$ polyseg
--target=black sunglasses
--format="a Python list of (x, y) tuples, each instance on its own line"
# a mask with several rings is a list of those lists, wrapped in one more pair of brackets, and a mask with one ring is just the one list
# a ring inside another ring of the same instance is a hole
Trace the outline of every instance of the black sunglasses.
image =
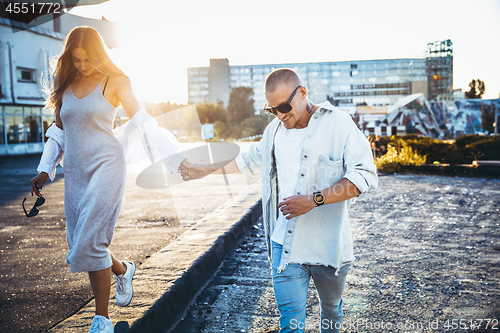
[(299, 85), (295, 89), (292, 94), (287, 103), (283, 103), (277, 106), (273, 107), (267, 107), (267, 102), (263, 110), (268, 113), (272, 115), (277, 116), (277, 112), (283, 113), (287, 113), (291, 111), (292, 110), (292, 106), (290, 104), (294, 97), (298, 89), (302, 87), (303, 86)]
[(45, 201), (44, 197), (38, 197), (33, 207), (28, 214), (26, 210), (24, 204), (26, 200), (26, 198), (23, 199), (22, 206), (24, 211), (27, 217), (31, 217), (36, 216), (39, 212), (38, 208), (36, 207), (43, 205)]

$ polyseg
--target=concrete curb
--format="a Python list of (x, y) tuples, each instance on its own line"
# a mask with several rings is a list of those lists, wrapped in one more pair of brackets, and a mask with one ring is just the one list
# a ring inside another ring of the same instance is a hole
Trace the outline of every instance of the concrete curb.
[[(167, 332), (181, 317), (189, 304), (195, 296), (214, 274), (224, 259), (225, 255), (236, 246), (251, 225), (256, 223), (262, 212), (260, 183), (251, 186), (243, 193), (227, 202), (183, 233), (177, 240), (173, 241), (160, 251), (154, 254), (145, 262), (137, 268), (134, 278), (134, 297), (130, 305), (122, 308), (117, 306), (113, 297), (110, 301), (109, 314), (115, 325), (115, 332), (125, 333), (140, 332)], [(93, 300), (74, 315), (60, 323), (49, 331), (53, 333), (84, 332), (88, 330), (94, 314), (95, 301)], [(112, 286), (112, 296), (115, 290)]]
[(130, 330), (126, 330), (120, 331), (115, 328), (115, 332), (128, 332), (132, 333), (147, 332), (164, 332), (171, 328), (181, 317), (189, 304), (198, 292), (208, 281), (214, 274), (223, 261), (226, 255), (236, 246), (247, 231), (258, 219), (262, 213), (262, 206), (260, 200), (237, 222), (233, 226), (230, 230), (219, 236), (212, 246), (185, 272), (159, 300), (146, 312), (144, 316), (134, 323)]

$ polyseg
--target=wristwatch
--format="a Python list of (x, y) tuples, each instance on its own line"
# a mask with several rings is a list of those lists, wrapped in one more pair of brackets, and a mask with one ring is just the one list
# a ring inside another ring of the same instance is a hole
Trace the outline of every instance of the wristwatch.
[(325, 201), (325, 196), (320, 192), (322, 191), (317, 191), (313, 193), (313, 199), (317, 206), (319, 206), (323, 205)]

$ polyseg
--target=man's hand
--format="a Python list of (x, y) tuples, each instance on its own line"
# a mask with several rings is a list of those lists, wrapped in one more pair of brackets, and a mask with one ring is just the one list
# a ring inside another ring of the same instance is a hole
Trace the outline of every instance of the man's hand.
[(294, 218), (307, 213), (316, 206), (315, 202), (313, 200), (313, 195), (295, 195), (290, 197), (282, 199), (284, 200), (278, 204), (278, 207), (281, 211), (287, 220)]

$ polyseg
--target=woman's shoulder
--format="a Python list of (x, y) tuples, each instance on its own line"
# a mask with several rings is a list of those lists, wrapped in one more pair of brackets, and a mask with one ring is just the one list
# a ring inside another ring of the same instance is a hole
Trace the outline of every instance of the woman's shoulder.
[(110, 74), (108, 80), (108, 85), (112, 88), (122, 89), (131, 87), (131, 83), (128, 77), (124, 75), (118, 74)]
[(109, 79), (108, 78), (109, 82), (112, 82), (120, 84), (126, 84), (126, 83), (130, 84), (130, 80), (126, 75), (120, 74), (110, 74), (108, 75)]

